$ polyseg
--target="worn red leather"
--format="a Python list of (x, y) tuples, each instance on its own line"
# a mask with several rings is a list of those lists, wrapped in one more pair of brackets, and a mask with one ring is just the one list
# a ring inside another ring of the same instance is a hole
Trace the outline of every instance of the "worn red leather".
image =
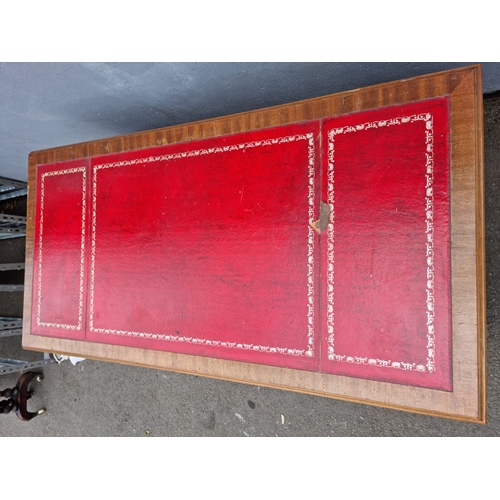
[(446, 97), (407, 105), (384, 108), (325, 120), (323, 128), (323, 195), (333, 207), (328, 232), (322, 241), (323, 257), (323, 335), (322, 370), (332, 373), (447, 390), (451, 390), (451, 322), (449, 158), (449, 102)]
[(37, 166), (37, 181), (36, 208), (34, 230), (34, 261), (33, 274), (32, 333), (41, 335), (73, 339), (85, 339), (87, 275), (86, 260), (87, 255), (86, 240), (88, 219), (87, 215), (89, 194), (88, 189), (88, 159)]
[(319, 270), (318, 237), (308, 223), (313, 220), (319, 185), (319, 124), (312, 123), (282, 127), (208, 140), (102, 157), (91, 159), (93, 197), (91, 210), (89, 306), (88, 340), (127, 345), (298, 368), (316, 370), (319, 364), (317, 323), (319, 316), (317, 285)]
[[(198, 141), (102, 156), (80, 161), (38, 167), (32, 333), (301, 369), (451, 391), (451, 331), (449, 181), (449, 105), (447, 97), (405, 105)], [(321, 200), (332, 209), (321, 236), (310, 224), (318, 219)]]

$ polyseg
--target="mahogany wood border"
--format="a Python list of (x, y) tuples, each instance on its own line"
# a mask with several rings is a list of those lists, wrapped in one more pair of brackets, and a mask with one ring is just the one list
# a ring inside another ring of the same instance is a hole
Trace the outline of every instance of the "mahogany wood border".
[[(33, 152), (29, 154), (28, 177), (28, 196), (23, 336), (23, 347), (32, 350), (51, 352), (167, 370), (271, 387), (431, 415), (486, 424), (486, 335), (484, 197), (482, 72), (480, 64), (268, 108), (176, 126)], [(453, 391), (449, 392), (313, 372), (166, 352), (37, 336), (31, 335), (31, 316), (36, 186), (36, 165), (195, 140), (321, 118), (441, 96), (450, 95), (452, 317)]]

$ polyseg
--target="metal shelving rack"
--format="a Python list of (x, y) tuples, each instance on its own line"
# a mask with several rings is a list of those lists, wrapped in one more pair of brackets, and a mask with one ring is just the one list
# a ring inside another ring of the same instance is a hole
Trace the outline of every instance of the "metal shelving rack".
[[(0, 240), (21, 237), (25, 237), (26, 233), (26, 216), (6, 214), (0, 214)], [(56, 362), (49, 354), (44, 353), (44, 359), (37, 361), (29, 361), (5, 358), (0, 358), (0, 375), (15, 372), (22, 372), (41, 367)], [(0, 177), (0, 202), (6, 200), (27, 195), (27, 183), (4, 178)], [(0, 319), (0, 338), (22, 334), (22, 318), (10, 317), (2, 317)], [(12, 292), (24, 290), (24, 284), (7, 284), (1, 283), (1, 271), (9, 271), (22, 270), (26, 267), (24, 262), (18, 262), (14, 263), (0, 263), (0, 293), (5, 292)]]

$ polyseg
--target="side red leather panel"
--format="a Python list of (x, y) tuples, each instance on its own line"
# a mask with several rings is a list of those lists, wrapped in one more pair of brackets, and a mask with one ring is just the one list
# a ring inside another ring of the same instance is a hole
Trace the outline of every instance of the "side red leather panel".
[(87, 251), (86, 244), (88, 185), (88, 159), (37, 166), (37, 196), (35, 222), (34, 246), (32, 329), (33, 334), (81, 340), (85, 338), (86, 308), (86, 257)]
[(323, 259), (322, 287), (324, 304), (322, 370), (331, 373), (451, 391), (451, 320), (449, 162), (449, 98), (439, 98), (401, 106), (389, 107), (325, 120), (323, 132), (323, 196), (333, 207), (328, 231), (322, 235)]

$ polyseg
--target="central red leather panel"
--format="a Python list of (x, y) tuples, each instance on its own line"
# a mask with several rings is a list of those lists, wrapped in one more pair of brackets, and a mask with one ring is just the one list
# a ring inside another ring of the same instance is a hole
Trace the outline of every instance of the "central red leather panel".
[(91, 158), (92, 184), (91, 230), (89, 245), (91, 249), (88, 340), (313, 370), (318, 370), (317, 328), (318, 306), (318, 236), (309, 224), (314, 219), (319, 185), (319, 126), (318, 122), (281, 127), (220, 138), (101, 157)]

